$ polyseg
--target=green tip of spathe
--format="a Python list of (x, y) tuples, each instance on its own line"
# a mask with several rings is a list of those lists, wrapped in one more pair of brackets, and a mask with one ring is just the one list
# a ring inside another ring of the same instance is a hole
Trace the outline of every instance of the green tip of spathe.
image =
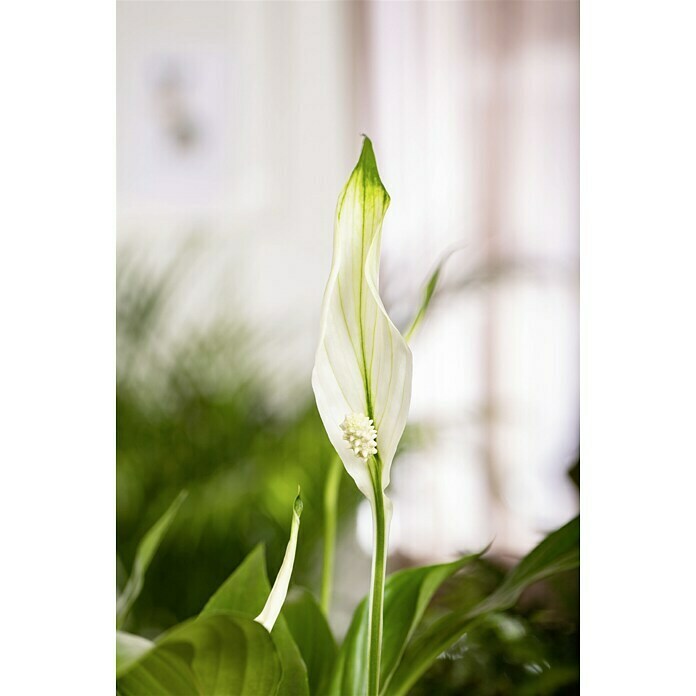
[(354, 171), (356, 173), (360, 173), (365, 177), (365, 181), (375, 184), (386, 192), (384, 185), (380, 177), (372, 142), (367, 135), (362, 134), (363, 142), (361, 153), (357, 164)]
[(362, 163), (366, 165), (371, 164), (376, 168), (376, 160), (372, 143), (371, 139), (367, 135), (363, 133), (362, 135), (363, 139), (363, 143), (359, 163)]
[(301, 498), (300, 492), (300, 488), (298, 485), (298, 492), (294, 502), (294, 507), (293, 505), (294, 513), (299, 517), (301, 516), (303, 509), (303, 502)]

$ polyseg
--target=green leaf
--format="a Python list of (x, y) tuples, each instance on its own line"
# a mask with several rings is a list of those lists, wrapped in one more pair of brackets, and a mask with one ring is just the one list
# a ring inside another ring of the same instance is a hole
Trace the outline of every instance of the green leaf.
[(336, 660), (326, 696), (340, 696), (366, 693), (368, 662), (367, 648), (368, 644), (368, 633), (367, 629), (369, 617), (367, 597), (360, 602), (354, 613), (353, 618)]
[(406, 423), (411, 396), (412, 356), (407, 344), (388, 316), (379, 294), (379, 271), (382, 225), (390, 200), (380, 178), (372, 144), (365, 136), (359, 160), (339, 198), (336, 214), (332, 265), (323, 300), (319, 342), (312, 377), (312, 384), (319, 413), (329, 438), (347, 470), (363, 494), (371, 501), (375, 493), (365, 457), (356, 455), (343, 438), (344, 434), (340, 426), (348, 416), (356, 415), (372, 421), (376, 432), (376, 445), (381, 466), (381, 487), (384, 491), (389, 484), (391, 464)]
[(405, 339), (408, 343), (425, 316), (430, 305), (444, 264), (454, 251), (450, 251), (440, 260), (432, 274), (425, 285), (420, 305), (409, 327), (404, 335)]
[(305, 589), (295, 588), (286, 601), (282, 613), (286, 620), (290, 630), (301, 653), (307, 668), (310, 690), (311, 694), (326, 694), (325, 686), (331, 672), (336, 657), (337, 647), (330, 628), (322, 611), (313, 595)]
[[(450, 291), (462, 291), (472, 289), (501, 279), (515, 271), (522, 269), (518, 264), (514, 264), (507, 261), (501, 261), (494, 264), (488, 263), (480, 265), (450, 285)], [(463, 246), (457, 246), (444, 253), (424, 287), (419, 307), (404, 335), (406, 341), (409, 342), (425, 317), (435, 294), (444, 265), (455, 252), (461, 250)]]
[(133, 604), (139, 595), (142, 589), (145, 575), (155, 553), (187, 495), (186, 491), (181, 491), (163, 515), (145, 535), (138, 545), (131, 574), (121, 595), (117, 598), (116, 615), (116, 625), (119, 629), (123, 624)]
[(200, 613), (200, 617), (223, 612), (238, 612), (253, 618), (258, 614), (264, 603), (270, 589), (270, 585), (267, 576), (264, 547), (260, 543), (235, 570), (213, 595)]
[(578, 516), (559, 529), (549, 535), (514, 568), (510, 571), (501, 585), (488, 600), (484, 600), (477, 612), (482, 613), (492, 610), (496, 611), (513, 606), (524, 589), (531, 584), (555, 574), (578, 567), (580, 562), (579, 540), (580, 536), (580, 521)]
[(166, 634), (117, 680), (117, 692), (123, 696), (202, 695), (242, 694), (252, 696), (275, 696), (282, 676), (280, 661), (270, 635), (260, 624), (247, 617), (231, 614), (209, 616), (182, 624)]
[[(229, 612), (236, 612), (252, 619), (256, 617), (262, 609), (271, 589), (267, 574), (264, 547), (259, 544), (210, 599), (200, 614), (199, 620), (209, 616)], [(309, 692), (307, 669), (282, 613), (273, 627), (271, 634), (276, 645), (281, 662), (283, 673), (278, 695), (306, 696)]]
[(120, 631), (116, 631), (116, 676), (118, 677), (137, 661), (148, 651), (154, 646), (154, 643), (142, 637)]
[(448, 614), (434, 623), (420, 635), (410, 642), (386, 692), (390, 696), (403, 696), (442, 653), (454, 644), (466, 632), (473, 622), (492, 612), (505, 610), (513, 606), (524, 589), (533, 583), (557, 573), (579, 567), (579, 516), (570, 522), (548, 536), (513, 569), (494, 592), (467, 612)]
[(178, 654), (162, 648), (150, 652), (126, 671), (118, 675), (116, 685), (116, 691), (119, 696), (170, 696), (174, 694), (184, 694), (194, 696), (203, 694), (202, 687), (188, 662), (181, 658)]
[[(426, 608), (439, 586), (447, 579), (469, 562), (481, 555), (477, 554), (464, 557), (452, 563), (402, 570), (390, 575), (386, 581), (384, 605), (384, 622), (381, 665), (381, 689), (389, 682), (401, 659), (407, 644), (421, 619)], [(333, 696), (365, 693), (366, 687), (368, 616), (366, 598), (358, 607), (341, 649), (332, 677), (329, 692)]]

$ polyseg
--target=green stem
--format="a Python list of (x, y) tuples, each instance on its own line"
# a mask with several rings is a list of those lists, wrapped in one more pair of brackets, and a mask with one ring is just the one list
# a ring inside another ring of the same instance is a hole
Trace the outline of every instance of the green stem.
[(371, 588), (369, 602), (368, 645), (368, 685), (367, 692), (368, 696), (378, 696), (379, 692), (381, 650), (382, 646), (384, 589), (385, 585), (387, 546), (387, 532), (385, 508), (385, 498), (381, 485), (381, 463), (375, 458), (375, 466), (371, 468), (374, 497), (372, 502), (374, 540), (372, 566)]
[(332, 459), (331, 467), (327, 476), (324, 493), (324, 536), (323, 567), (321, 593), (321, 607), (327, 619), (330, 611), (333, 583), (337, 522), (338, 500), (342, 469), (342, 462), (337, 456)]

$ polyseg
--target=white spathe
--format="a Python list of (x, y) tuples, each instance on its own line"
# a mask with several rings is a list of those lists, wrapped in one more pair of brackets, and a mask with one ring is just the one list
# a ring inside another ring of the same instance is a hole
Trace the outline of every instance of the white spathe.
[(360, 158), (339, 198), (336, 213), (332, 266), (323, 301), (320, 338), (311, 379), (319, 412), (330, 440), (359, 489), (371, 500), (375, 496), (366, 461), (370, 458), (362, 455), (363, 447), (356, 454), (350, 440), (346, 440), (342, 424), (352, 427), (359, 421), (364, 425), (368, 420), (375, 431), (376, 448), (381, 466), (381, 489), (385, 491), (390, 479), (390, 468), (407, 420), (411, 394), (412, 355), (404, 339), (389, 318), (379, 295), (379, 270), (382, 222), (390, 199), (380, 179), (371, 142), (365, 136)]

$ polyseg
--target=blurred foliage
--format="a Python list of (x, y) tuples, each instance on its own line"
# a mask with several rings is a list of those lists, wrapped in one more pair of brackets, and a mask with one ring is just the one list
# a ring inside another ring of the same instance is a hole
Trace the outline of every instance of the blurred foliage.
[[(436, 693), (443, 696), (468, 693), (484, 696), (572, 696), (580, 693), (580, 571), (573, 569), (553, 576), (530, 587), (511, 610), (492, 614), (471, 629), (431, 667), (411, 691), (411, 696), (424, 696)], [(452, 611), (466, 612), (499, 586), (511, 563), (487, 556), (477, 560), (452, 579), (446, 582), (428, 609), (416, 637), (440, 617)], [(567, 471), (579, 492), (580, 470), (580, 452)]]
[[(215, 321), (209, 329), (188, 332), (183, 342), (170, 335), (171, 315), (168, 308), (183, 266), (179, 257), (161, 273), (146, 274), (137, 259), (121, 255), (117, 280), (117, 545), (120, 564), (130, 571), (138, 541), (182, 489), (190, 491), (148, 572), (147, 582), (131, 613), (126, 629), (150, 636), (198, 612), (215, 589), (260, 541), (266, 544), (271, 577), (281, 564), (290, 523), (289, 506), (300, 484), (306, 504), (295, 575), (296, 582), (314, 589), (319, 587), (320, 548), (323, 484), (333, 454), (314, 406), (309, 383), (296, 411), (292, 415), (276, 413), (268, 404), (269, 386), (254, 359), (254, 339), (244, 326)], [(341, 513), (344, 518), (357, 505), (359, 494), (347, 484), (341, 494)]]
[[(187, 261), (178, 255), (162, 272), (148, 272), (137, 258), (120, 252), (117, 282), (117, 513), (118, 584), (131, 572), (139, 541), (184, 488), (189, 492), (152, 562), (142, 591), (132, 608), (124, 629), (149, 638), (199, 612), (213, 593), (259, 542), (265, 543), (269, 574), (273, 578), (281, 564), (290, 525), (289, 505), (301, 484), (305, 507), (293, 581), (319, 594), (324, 483), (334, 454), (315, 408), (308, 377), (306, 391), (296, 395), (297, 407), (290, 415), (271, 406), (269, 381), (255, 358), (257, 339), (241, 322), (213, 321), (205, 328), (173, 332), (173, 304)], [(513, 610), (497, 613), (477, 624), (427, 672), (410, 693), (416, 696), (470, 693), (479, 695), (576, 694), (579, 690), (579, 587), (577, 571), (570, 571), (532, 587)], [(421, 631), (449, 610), (467, 610), (499, 584), (507, 567), (498, 559), (480, 559), (446, 583), (426, 612)], [(338, 522), (346, 524), (361, 497), (343, 471)], [(428, 430), (410, 426), (402, 444), (406, 448), (428, 436)], [(579, 456), (568, 475), (579, 484)]]
[[(444, 696), (467, 693), (483, 696), (532, 696), (552, 694), (561, 696), (579, 694), (579, 570), (563, 572), (528, 589), (513, 610), (491, 614), (475, 625), (450, 649), (443, 654), (409, 693), (413, 696), (439, 695)], [(501, 564), (484, 558), (469, 566), (459, 575), (447, 582), (426, 613), (424, 621), (416, 636), (442, 615), (454, 610), (464, 612), (486, 597), (501, 582), (505, 569)]]

